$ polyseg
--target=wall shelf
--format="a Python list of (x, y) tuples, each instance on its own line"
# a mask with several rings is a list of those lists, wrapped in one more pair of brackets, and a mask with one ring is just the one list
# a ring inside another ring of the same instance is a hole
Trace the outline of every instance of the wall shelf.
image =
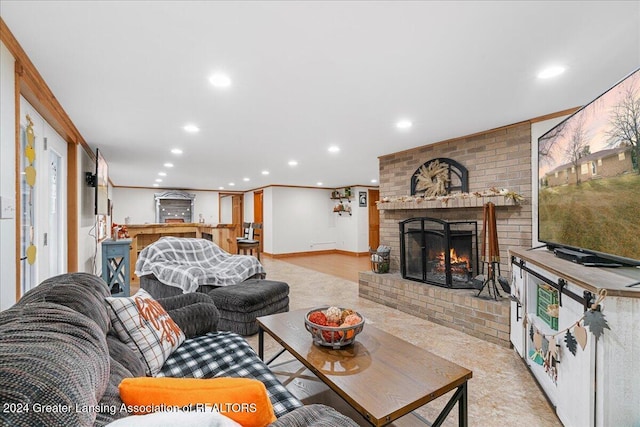
[(351, 204), (350, 200), (347, 199), (346, 202), (342, 201), (334, 206), (334, 207), (333, 213), (338, 213), (341, 217), (343, 214), (347, 214), (350, 216), (352, 215), (352, 211)]
[(496, 207), (503, 207), (518, 206), (524, 202), (517, 203), (510, 199), (501, 195), (494, 196), (474, 197), (454, 197), (444, 200), (425, 200), (395, 201), (385, 202), (381, 201), (377, 202), (377, 210), (405, 210), (428, 209), (474, 208), (482, 208), (484, 204), (490, 202), (494, 203)]
[(352, 192), (351, 187), (345, 187), (333, 190), (330, 197), (331, 200), (338, 200), (339, 202), (334, 207), (333, 212), (338, 213), (341, 217), (343, 214), (347, 215), (352, 216), (351, 199), (353, 196)]

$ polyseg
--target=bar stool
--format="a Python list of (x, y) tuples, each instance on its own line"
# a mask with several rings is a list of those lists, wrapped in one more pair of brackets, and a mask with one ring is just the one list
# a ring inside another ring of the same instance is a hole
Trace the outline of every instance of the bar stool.
[(241, 252), (246, 255), (248, 251), (249, 255), (254, 255), (253, 251), (255, 250), (257, 259), (260, 260), (260, 245), (262, 225), (261, 223), (253, 223), (251, 227), (253, 234), (252, 238), (239, 238), (237, 241), (237, 253), (240, 254)]

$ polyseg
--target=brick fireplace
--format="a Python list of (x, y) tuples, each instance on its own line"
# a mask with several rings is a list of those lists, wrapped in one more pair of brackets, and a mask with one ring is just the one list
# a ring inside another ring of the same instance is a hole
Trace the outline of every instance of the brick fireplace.
[[(489, 198), (452, 199), (447, 201), (424, 201), (420, 203), (382, 203), (378, 205), (380, 216), (380, 242), (391, 247), (389, 274), (360, 273), (360, 296), (462, 331), (501, 345), (509, 345), (509, 304), (506, 298), (500, 301), (483, 300), (475, 297), (475, 290), (441, 288), (405, 279), (401, 275), (399, 223), (408, 219), (426, 217), (449, 221), (476, 221), (480, 228), (483, 218), (482, 205), (489, 201), (495, 202), (502, 276), (509, 277), (508, 253), (509, 247), (531, 247), (532, 228), (531, 199), (531, 126), (529, 121), (470, 136), (446, 141), (380, 157), (380, 200), (409, 195), (412, 176), (418, 167), (433, 158), (450, 158), (465, 166), (468, 171), (469, 193), (482, 192), (493, 187), (504, 188), (521, 194), (525, 199), (518, 206), (500, 196)], [(482, 236), (478, 235), (478, 245), (482, 244)]]

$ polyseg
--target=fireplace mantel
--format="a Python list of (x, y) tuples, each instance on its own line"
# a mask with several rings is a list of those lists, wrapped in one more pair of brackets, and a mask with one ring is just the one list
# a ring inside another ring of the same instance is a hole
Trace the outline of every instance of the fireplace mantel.
[(482, 208), (485, 203), (492, 202), (498, 207), (519, 206), (523, 202), (516, 202), (512, 199), (498, 194), (495, 196), (471, 197), (452, 197), (445, 200), (398, 201), (386, 202), (377, 202), (377, 210), (405, 210), (428, 209), (473, 208)]

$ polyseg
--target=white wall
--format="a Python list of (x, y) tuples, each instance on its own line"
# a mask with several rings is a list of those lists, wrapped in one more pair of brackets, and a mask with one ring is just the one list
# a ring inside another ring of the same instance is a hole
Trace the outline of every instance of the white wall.
[[(272, 237), (274, 232), (273, 207), (273, 191), (274, 187), (268, 187), (263, 190), (263, 251), (270, 254), (274, 254), (274, 245)], [(253, 212), (253, 196), (251, 192), (244, 195), (246, 202), (247, 194), (251, 194), (252, 212)], [(253, 213), (248, 217), (245, 210), (245, 219), (248, 218), (253, 218)]]
[[(334, 203), (330, 198), (330, 189), (317, 189), (282, 187), (271, 187), (270, 219), (273, 228), (265, 233), (265, 239), (270, 239), (270, 247), (274, 255), (281, 254), (335, 249), (337, 244), (337, 214), (332, 213)], [(266, 211), (265, 213), (265, 222), (267, 222)]]
[[(113, 221), (118, 224), (125, 224), (125, 217), (129, 217), (131, 224), (155, 223), (155, 203), (154, 194), (166, 191), (166, 189), (154, 188), (134, 188), (114, 187), (112, 190), (113, 216)], [(195, 194), (193, 222), (198, 222), (199, 218), (199, 214), (203, 214), (205, 223), (214, 225), (219, 223), (218, 214), (219, 212), (218, 191), (193, 191), (185, 190), (186, 192)]]
[(220, 200), (219, 204), (220, 204), (219, 222), (225, 224), (233, 224), (233, 200), (232, 196), (224, 196), (218, 199)]
[(94, 201), (95, 193), (95, 189), (86, 184), (85, 177), (85, 172), (95, 173), (95, 161), (81, 147), (77, 151), (77, 163), (79, 167), (77, 186), (78, 190), (77, 212), (79, 225), (78, 234), (78, 271), (101, 274), (101, 252), (100, 248), (97, 244), (97, 233)]
[[(14, 304), (16, 300), (16, 259), (15, 246), (16, 236), (15, 229), (16, 225), (15, 200), (16, 196), (15, 179), (15, 91), (14, 58), (4, 45), (0, 43), (0, 196), (4, 206), (0, 206), (0, 252), (0, 310), (4, 310)], [(13, 204), (14, 209), (13, 214), (8, 210), (3, 209), (8, 205)]]
[[(368, 191), (363, 187), (352, 188), (353, 194), (351, 201), (352, 215), (334, 213), (333, 208), (337, 201), (330, 199), (332, 189), (320, 188), (268, 187), (263, 189), (263, 249), (266, 253), (277, 255), (304, 252), (310, 252), (336, 249), (348, 252), (360, 253), (368, 251), (368, 207), (358, 207), (358, 191)], [(253, 203), (254, 192), (246, 192), (244, 196), (244, 220), (250, 222), (254, 220)]]
[[(254, 213), (254, 193), (256, 192), (250, 191), (243, 194), (243, 216), (244, 222), (255, 222)], [(263, 210), (265, 210), (264, 203), (264, 192), (263, 195)]]
[[(368, 192), (366, 187), (352, 187), (352, 197), (351, 201), (352, 215), (332, 213), (336, 217), (337, 238), (336, 249), (356, 253), (368, 252), (369, 248), (368, 235), (368, 211), (369, 201), (367, 201), (367, 207), (360, 207), (358, 197), (360, 191)], [(336, 201), (332, 201), (334, 205)]]

